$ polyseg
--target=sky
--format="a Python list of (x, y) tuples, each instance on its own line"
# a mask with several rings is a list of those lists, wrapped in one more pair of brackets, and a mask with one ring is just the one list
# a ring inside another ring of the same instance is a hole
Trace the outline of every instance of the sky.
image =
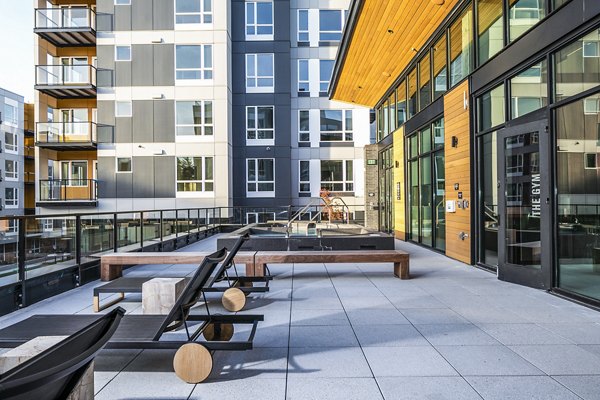
[(34, 44), (33, 27), (34, 21), (33, 0), (0, 0), (0, 87), (24, 96), (26, 102), (33, 102), (34, 98)]

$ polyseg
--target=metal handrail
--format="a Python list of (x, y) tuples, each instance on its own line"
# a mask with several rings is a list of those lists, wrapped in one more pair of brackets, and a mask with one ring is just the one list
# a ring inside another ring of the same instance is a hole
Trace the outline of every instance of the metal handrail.
[(36, 65), (36, 74), (35, 79), (36, 85), (49, 86), (75, 85), (88, 84), (96, 87), (96, 67), (90, 64), (72, 65), (64, 65), (56, 64), (54, 65)]
[(38, 122), (36, 125), (36, 143), (69, 143), (92, 142), (96, 142), (97, 132), (97, 125), (95, 122), (87, 121), (82, 121), (78, 122)]
[(73, 6), (75, 7), (63, 8), (56, 7), (52, 8), (36, 8), (35, 29), (76, 29), (89, 28), (95, 31), (96, 27), (96, 14), (94, 10), (86, 6)]

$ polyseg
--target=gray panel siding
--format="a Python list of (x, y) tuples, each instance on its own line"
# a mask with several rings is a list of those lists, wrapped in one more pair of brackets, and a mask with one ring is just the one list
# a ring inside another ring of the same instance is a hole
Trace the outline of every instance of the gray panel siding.
[(151, 3), (151, 0), (131, 0), (132, 20), (131, 24), (132, 30), (152, 30), (153, 20), (153, 10), (152, 6), (147, 3)]
[(175, 135), (174, 130), (175, 122), (174, 101), (158, 100), (160, 101), (154, 101), (154, 142), (175, 142)]
[(174, 53), (174, 46), (171, 44), (162, 44), (160, 45), (154, 45), (154, 85), (159, 86), (175, 86)]
[(131, 63), (132, 69), (132, 86), (153, 86), (153, 79), (154, 75), (153, 68), (153, 45), (150, 44), (146, 45), (136, 45), (132, 46), (132, 59)]
[(131, 31), (131, 14), (132, 10), (130, 5), (120, 5), (115, 7), (114, 16), (115, 23), (114, 24), (114, 29), (117, 31)]
[(132, 162), (132, 171), (133, 181), (135, 184), (132, 197), (137, 198), (155, 198), (154, 187), (154, 178), (153, 174), (154, 168), (154, 157), (133, 157)]
[(114, 114), (115, 102), (113, 101), (98, 101), (97, 106), (98, 120), (104, 124), (114, 126), (115, 124), (115, 118)]
[(129, 198), (133, 197), (133, 173), (115, 173), (116, 179), (116, 198)]
[(176, 196), (175, 183), (175, 157), (169, 157), (154, 157), (154, 176), (155, 198), (173, 198)]
[(115, 143), (132, 143), (133, 139), (132, 132), (132, 118), (126, 117), (115, 118), (116, 123), (115, 124)]
[(116, 190), (115, 157), (98, 157), (98, 195), (100, 199), (105, 198), (115, 198), (117, 193)]
[(152, 112), (153, 114), (153, 101), (132, 101), (133, 111), (133, 142), (149, 143), (154, 141)]
[(132, 73), (131, 62), (114, 62), (115, 78), (115, 85), (120, 87), (127, 86), (131, 86), (131, 81)]
[(174, 30), (174, 0), (154, 0), (153, 5), (153, 26), (154, 30)]

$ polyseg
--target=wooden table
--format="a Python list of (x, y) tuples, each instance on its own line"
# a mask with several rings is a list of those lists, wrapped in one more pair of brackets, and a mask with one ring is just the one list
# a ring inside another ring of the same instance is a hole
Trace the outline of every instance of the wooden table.
[[(122, 276), (122, 268), (124, 265), (157, 264), (201, 264), (206, 256), (213, 253), (209, 252), (138, 252), (134, 253), (114, 253), (101, 256), (101, 281), (110, 281)], [(238, 252), (234, 259), (235, 263), (250, 265), (254, 268), (254, 259), (256, 252)]]
[(401, 279), (409, 279), (409, 253), (398, 250), (369, 250), (367, 251), (276, 251), (271, 252), (265, 251), (261, 251), (257, 252), (254, 258), (254, 265), (246, 264), (246, 276), (265, 276), (265, 266), (269, 264), (296, 263), (384, 263), (389, 262), (394, 263), (394, 275)]

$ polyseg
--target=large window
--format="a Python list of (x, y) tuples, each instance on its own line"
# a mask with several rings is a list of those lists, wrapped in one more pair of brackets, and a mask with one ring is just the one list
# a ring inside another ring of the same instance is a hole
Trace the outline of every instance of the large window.
[(212, 45), (176, 45), (176, 80), (209, 80), (213, 78)]
[(484, 94), (477, 99), (478, 113), (478, 131), (484, 131), (488, 129), (499, 125), (505, 122), (505, 104), (504, 85), (500, 85)]
[(65, 186), (88, 186), (88, 161), (60, 161), (60, 178)]
[(310, 161), (306, 160), (301, 160), (299, 163), (299, 193), (310, 193), (311, 189), (310, 184)]
[(598, 48), (600, 41), (600, 32), (596, 29), (589, 34), (570, 44), (554, 54), (555, 90), (555, 100), (559, 101), (597, 86), (600, 85), (600, 52)]
[(255, 141), (268, 140), (272, 142), (274, 138), (274, 106), (250, 106), (246, 108), (247, 123), (246, 128), (246, 137), (249, 142)]
[(353, 141), (353, 133), (352, 110), (320, 110), (320, 123), (321, 141)]
[(323, 93), (327, 92), (329, 87), (330, 83), (332, 77), (333, 69), (335, 62), (334, 60), (320, 60), (320, 92)]
[(467, 76), (471, 72), (472, 64), (473, 28), (472, 30), (473, 13), (470, 6), (462, 14), (450, 27), (449, 38), (450, 60), (450, 83), (451, 87), (455, 85)]
[(176, 24), (208, 24), (212, 23), (212, 0), (176, 0), (175, 19)]
[(18, 208), (19, 206), (18, 192), (19, 192), (18, 188), (5, 188), (5, 204), (6, 208)]
[(10, 153), (17, 154), (18, 152), (18, 143), (17, 139), (18, 137), (15, 133), (9, 132), (5, 132), (5, 150)]
[(176, 101), (176, 132), (177, 136), (212, 136), (214, 132), (213, 113), (213, 101)]
[(396, 126), (399, 127), (406, 122), (407, 113), (406, 106), (407, 108), (406, 97), (406, 82), (407, 81), (403, 80), (398, 87), (396, 91)]
[(478, 51), (479, 56), (478, 65), (481, 65), (501, 50), (504, 45), (504, 31), (503, 4), (504, 0), (478, 0), (477, 3)]
[(514, 0), (510, 2), (509, 19), (509, 41), (513, 41), (525, 33), (529, 29), (543, 19), (547, 13), (546, 6), (546, 0)]
[(210, 192), (214, 191), (213, 161), (213, 157), (177, 157), (177, 192)]
[(5, 100), (3, 120), (6, 123), (13, 125), (17, 125), (18, 123), (18, 110), (17, 103), (11, 104), (11, 100), (7, 99)]
[(246, 38), (252, 40), (273, 40), (273, 2), (270, 0), (264, 1), (246, 1)]
[(298, 92), (304, 92), (306, 93), (310, 91), (309, 65), (309, 59), (299, 59), (298, 62)]
[(408, 86), (408, 114), (409, 118), (413, 117), (417, 112), (417, 80), (416, 69), (413, 69), (408, 75), (408, 80), (407, 78)]
[(333, 192), (354, 192), (353, 166), (353, 160), (321, 160), (321, 188)]
[(306, 9), (298, 9), (298, 29), (297, 38), (298, 42), (305, 43), (310, 41), (309, 28), (309, 11)]
[(257, 195), (273, 197), (275, 193), (274, 178), (275, 171), (274, 170), (274, 159), (247, 159), (247, 191), (248, 195)]
[(547, 63), (546, 60), (534, 65), (518, 74), (510, 80), (511, 96), (511, 118), (516, 118), (544, 107), (548, 104), (547, 99), (548, 82), (547, 81)]
[(345, 13), (340, 10), (319, 10), (319, 41), (340, 41), (342, 37)]
[(430, 56), (428, 52), (419, 63), (419, 111), (424, 109), (426, 107), (431, 103), (431, 79)]
[(597, 94), (562, 107), (556, 110), (556, 160), (558, 203), (557, 209), (558, 235), (558, 257), (559, 287), (600, 301), (600, 170), (593, 168), (600, 154), (600, 138), (599, 131), (600, 112), (585, 112), (585, 103), (599, 103), (600, 95)]
[(298, 138), (299, 142), (310, 142), (310, 110), (299, 110), (299, 136)]
[(498, 262), (498, 233), (499, 225), (498, 202), (498, 162), (497, 139), (497, 134), (494, 130), (478, 138), (478, 145), (479, 161), (478, 166), (480, 179), (479, 186), (480, 221), (479, 232), (478, 261), (489, 266), (497, 266)]
[(246, 54), (246, 92), (257, 92), (272, 93), (274, 90), (274, 54)]
[(438, 98), (446, 92), (447, 88), (447, 42), (446, 37), (444, 34), (433, 47), (433, 78), (434, 76), (433, 87), (434, 99)]
[(5, 177), (7, 180), (11, 180), (15, 181), (19, 179), (18, 172), (18, 162), (14, 160), (5, 160)]

